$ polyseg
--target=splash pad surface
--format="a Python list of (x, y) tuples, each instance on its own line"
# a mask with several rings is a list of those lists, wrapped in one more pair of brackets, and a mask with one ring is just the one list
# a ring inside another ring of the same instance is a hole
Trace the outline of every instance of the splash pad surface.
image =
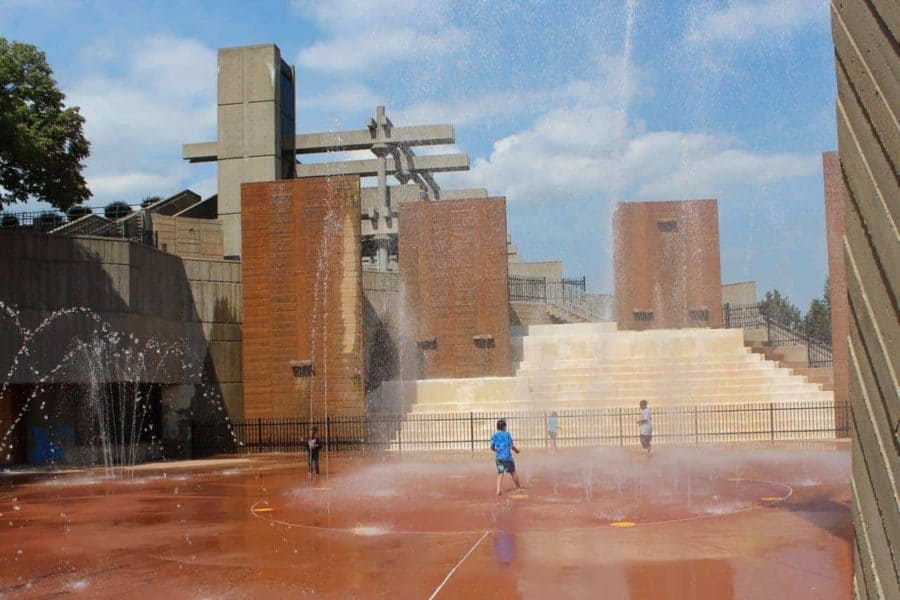
[(612, 598), (848, 597), (852, 563), (849, 499), (849, 446), (843, 445), (661, 447), (650, 460), (634, 449), (604, 448), (549, 452), (527, 451), (516, 458), (525, 492), (515, 492), (507, 478), (502, 497), (495, 496), (491, 454), (330, 455), (327, 474), (310, 480), (303, 456), (277, 455), (146, 468), (111, 481), (89, 471), (55, 475), (0, 478), (0, 556), (7, 567), (0, 572), (0, 594), (25, 597), (70, 592), (105, 598), (137, 593), (145, 597), (227, 597), (271, 596), (447, 598), (544, 597), (564, 591), (571, 597), (588, 597), (601, 588)]

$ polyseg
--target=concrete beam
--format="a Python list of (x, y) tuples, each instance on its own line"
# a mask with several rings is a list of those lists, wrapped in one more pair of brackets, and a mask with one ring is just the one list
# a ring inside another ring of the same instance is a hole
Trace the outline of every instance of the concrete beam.
[(218, 156), (216, 142), (204, 142), (200, 143), (183, 144), (183, 159), (187, 160), (192, 163), (207, 162), (213, 162), (217, 160)]
[(298, 154), (322, 153), (331, 151), (368, 150), (375, 142), (402, 144), (411, 146), (452, 144), (455, 140), (455, 133), (453, 125), (426, 125), (424, 126), (392, 127), (390, 131), (390, 137), (384, 138), (377, 138), (370, 129), (365, 129), (337, 132), (321, 132), (295, 135), (295, 149)]
[[(388, 187), (392, 216), (397, 214), (401, 203), (421, 201), (419, 185), (395, 185)], [(487, 189), (482, 188), (475, 188), (471, 189), (456, 189), (442, 190), (440, 199), (475, 199), (488, 197)], [(377, 205), (378, 199), (378, 188), (372, 187), (362, 187), (360, 196), (362, 212), (365, 218), (369, 218), (369, 211)], [(388, 215), (380, 215), (381, 218)]]
[[(388, 138), (379, 139), (369, 129), (365, 129), (336, 132), (321, 132), (296, 135), (294, 141), (295, 152), (299, 154), (311, 154), (335, 151), (366, 150), (377, 142), (399, 144), (411, 146), (451, 144), (455, 142), (455, 133), (453, 125), (426, 125), (424, 126), (392, 127)], [(217, 143), (214, 141), (188, 144), (183, 144), (183, 158), (193, 163), (216, 161), (218, 156)], [(287, 148), (291, 147), (289, 137), (283, 145)]]
[[(376, 176), (378, 171), (378, 159), (373, 159), (362, 160), (307, 164), (297, 164), (296, 169), (297, 177), (356, 175), (363, 177)], [(469, 169), (469, 158), (467, 154), (462, 153), (450, 154), (415, 156), (409, 163), (411, 170), (438, 172), (465, 171)], [(386, 161), (386, 170), (389, 175), (398, 172), (398, 166), (394, 158), (388, 157)]]

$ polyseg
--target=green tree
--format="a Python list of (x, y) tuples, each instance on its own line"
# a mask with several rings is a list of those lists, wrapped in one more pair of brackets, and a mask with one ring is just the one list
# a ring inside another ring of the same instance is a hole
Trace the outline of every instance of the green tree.
[(801, 324), (801, 311), (787, 296), (783, 296), (777, 289), (775, 290), (767, 291), (763, 300), (758, 303), (760, 313), (772, 320), (783, 325), (795, 327)]
[(86, 206), (80, 205), (72, 205), (66, 212), (69, 221), (74, 221), (78, 219), (87, 215), (92, 214), (92, 210)]
[(104, 209), (104, 216), (108, 219), (115, 220), (126, 216), (132, 212), (131, 208), (127, 203), (118, 201), (108, 204)]
[(830, 311), (824, 299), (816, 298), (811, 301), (809, 310), (803, 320), (804, 331), (810, 337), (831, 345), (831, 316)]
[(157, 195), (152, 196), (148, 196), (144, 198), (140, 204), (141, 208), (146, 208), (151, 205), (163, 199), (162, 197)]
[(82, 132), (84, 120), (77, 107), (64, 107), (64, 94), (59, 91), (44, 53), (32, 45), (11, 42), (0, 36), (0, 189), (0, 205), (25, 201), (31, 198), (43, 200), (63, 210), (88, 199), (91, 194), (82, 175), (83, 162), (89, 154), (89, 144)]

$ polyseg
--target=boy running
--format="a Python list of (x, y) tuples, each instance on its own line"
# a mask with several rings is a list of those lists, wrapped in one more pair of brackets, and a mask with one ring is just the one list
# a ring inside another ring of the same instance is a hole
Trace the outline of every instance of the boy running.
[(518, 477), (516, 473), (515, 464), (512, 457), (511, 450), (518, 454), (520, 451), (515, 447), (512, 437), (506, 430), (506, 424), (505, 420), (501, 419), (496, 423), (497, 431), (491, 436), (491, 450), (496, 453), (497, 480), (496, 487), (496, 494), (501, 496), (501, 484), (504, 472), (510, 474), (516, 486), (515, 490), (520, 490), (521, 486)]
[(551, 451), (555, 452), (557, 448), (556, 441), (559, 429), (557, 412), (553, 411), (547, 420), (547, 432), (549, 440), (549, 444)]
[(639, 426), (640, 438), (642, 448), (647, 451), (648, 457), (652, 455), (651, 443), (652, 437), (652, 416), (646, 400), (641, 400), (639, 405), (640, 407), (640, 419), (636, 421)]

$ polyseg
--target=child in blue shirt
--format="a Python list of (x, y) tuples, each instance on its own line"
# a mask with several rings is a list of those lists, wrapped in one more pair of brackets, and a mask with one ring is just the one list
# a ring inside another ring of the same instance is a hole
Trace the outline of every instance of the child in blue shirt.
[(506, 430), (506, 424), (505, 420), (501, 419), (496, 423), (497, 431), (491, 436), (491, 450), (496, 453), (497, 480), (496, 487), (496, 494), (501, 496), (501, 485), (503, 474), (508, 472), (511, 476), (516, 486), (516, 490), (520, 490), (521, 486), (516, 471), (511, 452), (519, 453), (513, 442), (512, 436)]

